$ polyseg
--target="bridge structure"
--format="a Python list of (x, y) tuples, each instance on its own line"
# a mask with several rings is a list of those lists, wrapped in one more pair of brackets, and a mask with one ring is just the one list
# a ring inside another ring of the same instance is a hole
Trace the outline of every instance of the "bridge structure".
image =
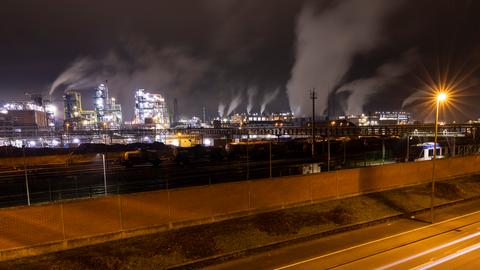
[[(429, 125), (394, 125), (372, 126), (320, 126), (315, 128), (315, 135), (319, 137), (402, 137), (407, 135), (414, 136), (427, 137), (434, 136), (434, 124)], [(249, 135), (270, 135), (296, 137), (310, 137), (313, 130), (309, 127), (295, 127), (285, 126), (283, 127), (248, 127), (242, 128), (210, 129), (200, 129), (196, 128), (188, 129), (173, 129), (174, 132), (178, 133), (210, 135), (231, 136), (235, 137)], [(475, 138), (480, 125), (474, 124), (451, 124), (439, 126), (438, 132), (439, 136), (448, 137), (471, 137)], [(173, 132), (171, 130), (166, 132)]]
[[(130, 142), (145, 142), (148, 137), (148, 141), (162, 141), (169, 137), (181, 136), (185, 137), (234, 139), (251, 138), (256, 136), (260, 138), (311, 138), (312, 131), (311, 127), (307, 126), (296, 127), (294, 126), (284, 126), (278, 127), (275, 126), (271, 127), (252, 127), (230, 128), (174, 128), (166, 129), (144, 128), (98, 129), (81, 130), (65, 129), (48, 129), (20, 127), (8, 128), (0, 128), (0, 141), (7, 142), (7, 141), (36, 140), (40, 139), (49, 140), (56, 139), (60, 141), (69, 141), (73, 138), (78, 138), (83, 142), (88, 141), (89, 138), (106, 143), (112, 143), (113, 141)], [(388, 125), (366, 126), (341, 126), (337, 125), (323, 126), (318, 126), (314, 129), (316, 138), (363, 137), (402, 137), (407, 136), (430, 137), (434, 136), (434, 124), (426, 124), (424, 125)], [(477, 140), (480, 124), (447, 124), (439, 126), (439, 137), (468, 137)]]

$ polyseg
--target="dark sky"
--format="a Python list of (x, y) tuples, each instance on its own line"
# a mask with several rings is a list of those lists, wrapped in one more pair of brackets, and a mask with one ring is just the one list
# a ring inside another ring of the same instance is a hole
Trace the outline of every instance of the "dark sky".
[[(258, 112), (265, 96), (279, 89), (278, 94), (266, 107), (266, 111), (288, 111), (291, 104), (301, 104), (308, 99), (308, 88), (320, 88), (327, 93), (324, 102), (330, 106), (320, 114), (338, 114), (343, 110), (362, 107), (365, 112), (372, 110), (399, 110), (407, 97), (426, 88), (423, 83), (431, 77), (435, 80), (459, 81), (455, 108), (449, 118), (459, 120), (479, 117), (480, 111), (475, 105), (479, 100), (477, 83), (480, 45), (480, 1), (438, 0), (399, 1), (395, 5), (385, 2), (358, 0), (338, 1), (246, 0), (120, 1), (108, 0), (84, 1), (68, 0), (2, 0), (0, 6), (0, 100), (21, 99), (24, 92), (48, 92), (56, 80), (60, 82), (52, 97), (61, 102), (61, 94), (69, 86), (84, 91), (84, 103), (88, 107), (93, 85), (108, 79), (112, 93), (123, 103), (126, 121), (133, 115), (133, 92), (136, 87), (164, 94), (170, 102), (174, 97), (178, 98), (181, 111), (185, 116), (200, 115), (204, 105), (210, 116), (217, 116), (219, 104), (238, 112), (245, 112), (248, 101), (248, 92), (252, 93), (252, 112)], [(429, 108), (415, 103), (409, 109), (420, 119), (426, 116)], [(312, 71), (310, 78), (305, 78), (300, 59), (304, 48), (308, 48), (306, 69)], [(308, 56), (312, 52), (334, 57), (326, 61)], [(337, 65), (330, 63), (339, 55), (345, 60)], [(229, 103), (238, 96), (241, 104), (237, 107)], [(328, 88), (321, 83), (328, 79)], [(316, 27), (325, 29), (316, 33)], [(334, 72), (324, 75), (331, 68)]]

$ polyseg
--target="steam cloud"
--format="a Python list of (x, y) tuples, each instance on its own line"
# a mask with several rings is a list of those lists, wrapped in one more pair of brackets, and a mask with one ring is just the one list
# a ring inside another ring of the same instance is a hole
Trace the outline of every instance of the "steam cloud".
[[(145, 44), (137, 44), (127, 48), (126, 52), (111, 51), (105, 56), (96, 58), (90, 57), (77, 58), (66, 70), (62, 72), (52, 84), (49, 91), (51, 95), (58, 89), (62, 90), (75, 89), (80, 90), (91, 89), (107, 79), (111, 95), (116, 97), (123, 104), (124, 115), (133, 116), (133, 94), (136, 89), (143, 88), (153, 92), (159, 92), (165, 95), (174, 95), (178, 97), (191, 96), (191, 90), (194, 84), (200, 80), (210, 68), (210, 63), (205, 60), (192, 57), (187, 53), (181, 50), (171, 48), (155, 49)], [(186, 97), (184, 103), (189, 101)]]
[(240, 91), (232, 100), (229, 105), (227, 113), (227, 115), (229, 115), (240, 105), (242, 101), (242, 96)]
[(66, 70), (62, 72), (52, 84), (48, 95), (52, 95), (56, 88), (58, 88), (60, 85), (77, 83), (81, 80), (86, 78), (83, 78), (92, 71), (92, 67), (95, 65), (95, 61), (90, 58), (80, 58), (73, 62)]
[(414, 51), (408, 51), (400, 62), (393, 62), (387, 63), (379, 67), (373, 77), (365, 79), (360, 79), (343, 86), (336, 91), (340, 93), (348, 91), (350, 94), (347, 100), (345, 111), (348, 114), (360, 114), (364, 112), (363, 107), (370, 96), (384, 89), (387, 85), (395, 83), (402, 76), (408, 71), (410, 66), (413, 62), (415, 55)]
[(279, 88), (278, 88), (274, 91), (269, 93), (267, 92), (264, 97), (262, 102), (261, 107), (260, 113), (261, 113), (262, 115), (265, 110), (267, 105), (274, 100), (279, 93)]
[(287, 84), (287, 92), (291, 109), (294, 114), (300, 116), (308, 116), (309, 100), (309, 89), (317, 88), (318, 100), (318, 113), (322, 114), (327, 108), (328, 97), (333, 87), (337, 86), (351, 66), (353, 58), (356, 54), (366, 52), (374, 48), (380, 41), (379, 37), (381, 21), (384, 17), (399, 1), (370, 0), (367, 5), (364, 1), (358, 0), (335, 1), (317, 13), (314, 6), (308, 5), (304, 6), (297, 22), (296, 60), (291, 73), (291, 77)]
[(251, 87), (247, 90), (248, 101), (247, 108), (247, 114), (251, 114), (250, 113), (253, 107), (253, 100), (256, 95), (258, 91), (257, 88)]
[(220, 117), (224, 117), (225, 115), (225, 105), (222, 103), (220, 103), (218, 107), (218, 112)]

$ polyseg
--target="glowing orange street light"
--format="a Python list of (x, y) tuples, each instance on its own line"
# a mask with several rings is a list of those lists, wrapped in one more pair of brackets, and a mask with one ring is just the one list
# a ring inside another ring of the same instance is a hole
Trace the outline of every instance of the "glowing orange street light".
[(446, 101), (448, 96), (447, 97), (447, 93), (443, 92), (440, 92), (437, 96), (437, 103), (440, 102)]
[(442, 91), (440, 91), (436, 96), (436, 105), (435, 122), (434, 143), (433, 155), (432, 168), (432, 181), (431, 200), (430, 205), (431, 219), (431, 223), (434, 223), (434, 202), (435, 182), (435, 164), (437, 157), (437, 151), (438, 131), (438, 127), (439, 107), (440, 103), (446, 102), (448, 97), (447, 93)]

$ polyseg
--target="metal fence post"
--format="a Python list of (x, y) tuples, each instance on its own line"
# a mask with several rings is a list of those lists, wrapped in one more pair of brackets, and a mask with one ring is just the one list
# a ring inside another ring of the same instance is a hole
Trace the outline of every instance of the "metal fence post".
[(31, 205), (30, 199), (30, 195), (28, 179), (28, 175), (26, 161), (25, 149), (25, 145), (22, 145), (23, 159), (24, 170), (25, 180), (26, 191), (27, 199), (27, 204), (30, 205)]
[(106, 196), (107, 194), (107, 187), (106, 172), (105, 156), (105, 154), (102, 154), (103, 168), (104, 184), (104, 190)]

